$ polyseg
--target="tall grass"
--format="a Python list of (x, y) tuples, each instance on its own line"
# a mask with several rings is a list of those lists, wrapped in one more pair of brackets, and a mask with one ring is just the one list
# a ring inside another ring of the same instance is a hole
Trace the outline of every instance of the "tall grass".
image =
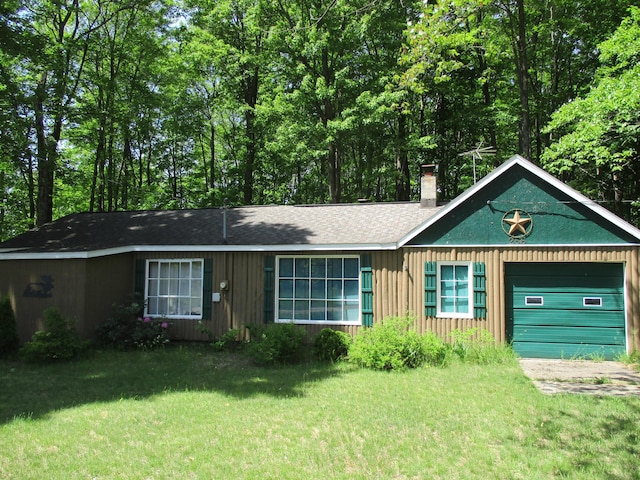
[(199, 349), (172, 348), (155, 352), (97, 352), (95, 357), (60, 365), (41, 366), (0, 361), (0, 477), (7, 479), (63, 478), (68, 479), (203, 479), (281, 479), (320, 478), (353, 479), (386, 478), (405, 479), (440, 478), (445, 479), (640, 478), (640, 438), (636, 430), (640, 420), (640, 399), (541, 395), (524, 375), (515, 361), (482, 365), (456, 361), (446, 368), (421, 368), (404, 372), (383, 372), (356, 368), (348, 364), (307, 363), (302, 365), (262, 368), (254, 366), (242, 355)]

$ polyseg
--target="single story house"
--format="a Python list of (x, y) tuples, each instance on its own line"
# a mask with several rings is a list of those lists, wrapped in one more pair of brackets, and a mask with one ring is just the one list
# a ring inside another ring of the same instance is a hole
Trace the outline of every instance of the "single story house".
[(520, 356), (567, 358), (590, 355), (609, 358), (640, 348), (639, 230), (518, 155), (513, 157), (450, 203), (437, 205), (434, 169), (423, 170), (421, 202), (262, 206), (171, 211), (147, 211), (73, 214), (23, 234), (0, 244), (0, 295), (9, 295), (17, 320), (19, 337), (26, 342), (42, 325), (42, 310), (55, 305), (87, 337), (136, 291), (145, 296), (145, 315), (170, 319), (173, 339), (205, 340), (202, 325), (218, 336), (231, 328), (257, 322), (294, 322), (306, 326), (311, 336), (327, 326), (352, 333), (390, 315), (414, 315), (419, 331), (430, 330), (444, 337), (454, 329), (485, 328), (499, 341), (511, 342)]

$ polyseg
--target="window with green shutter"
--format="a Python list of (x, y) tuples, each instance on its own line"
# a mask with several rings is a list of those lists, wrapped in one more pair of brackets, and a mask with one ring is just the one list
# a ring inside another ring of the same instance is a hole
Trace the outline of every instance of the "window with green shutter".
[(486, 293), (485, 264), (480, 262), (425, 262), (424, 283), (424, 293), (425, 315), (433, 317), (454, 318), (486, 318)]

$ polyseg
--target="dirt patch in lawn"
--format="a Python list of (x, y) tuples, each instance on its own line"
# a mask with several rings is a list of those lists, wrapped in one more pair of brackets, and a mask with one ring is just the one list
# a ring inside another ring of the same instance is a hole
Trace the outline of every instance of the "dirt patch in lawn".
[(620, 396), (629, 395), (640, 396), (640, 373), (624, 363), (609, 361), (563, 360), (547, 359), (520, 359), (519, 362), (523, 371), (544, 394), (564, 393), (575, 393), (599, 395), (613, 395)]

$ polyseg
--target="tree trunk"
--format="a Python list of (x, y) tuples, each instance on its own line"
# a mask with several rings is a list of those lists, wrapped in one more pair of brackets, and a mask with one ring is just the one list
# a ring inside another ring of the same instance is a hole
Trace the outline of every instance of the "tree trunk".
[(531, 131), (531, 125), (529, 103), (529, 67), (527, 50), (526, 27), (525, 23), (526, 19), (525, 14), (524, 0), (517, 0), (517, 20), (518, 30), (516, 39), (517, 53), (517, 75), (519, 88), (520, 104), (520, 130), (519, 134), (521, 154), (527, 159), (532, 160)]
[(406, 139), (406, 116), (400, 111), (398, 118), (398, 147), (396, 153), (396, 193), (395, 197), (396, 201), (410, 201), (410, 175)]
[(51, 146), (47, 138), (44, 116), (44, 104), (46, 93), (47, 76), (46, 72), (41, 75), (35, 94), (35, 122), (37, 142), (37, 152), (38, 186), (36, 206), (36, 224), (39, 226), (52, 221), (53, 213), (53, 189), (55, 165), (55, 155), (51, 155), (52, 151), (56, 146)]

